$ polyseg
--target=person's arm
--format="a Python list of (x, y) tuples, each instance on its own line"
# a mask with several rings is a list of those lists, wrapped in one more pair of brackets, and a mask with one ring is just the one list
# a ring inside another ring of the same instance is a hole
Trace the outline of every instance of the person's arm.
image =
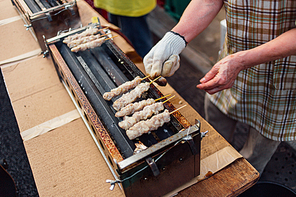
[(221, 8), (223, 4), (223, 0), (192, 0), (187, 7), (184, 12), (180, 20), (176, 26), (171, 31), (166, 33), (162, 39), (154, 46), (144, 58), (143, 62), (145, 67), (146, 72), (150, 77), (154, 78), (160, 75), (166, 77), (173, 75), (175, 71), (179, 68), (179, 55), (186, 46), (186, 42), (189, 42), (204, 30), (211, 22), (217, 14)]
[(192, 0), (186, 8), (180, 19), (180, 20), (176, 26), (171, 30), (175, 32), (176, 32), (183, 36), (184, 36), (186, 41), (189, 42), (192, 40), (204, 30), (205, 30), (212, 21), (216, 16), (222, 7), (223, 3), (223, 0)]
[(274, 39), (264, 44), (249, 50), (237, 52), (237, 53), (227, 56), (215, 64), (211, 70), (199, 81), (202, 83), (197, 85), (197, 88), (202, 89), (209, 93), (209, 94), (213, 94), (224, 89), (227, 89), (232, 87), (237, 76), (240, 71), (260, 64), (272, 61), (292, 55), (296, 55), (296, 27), (286, 32)]

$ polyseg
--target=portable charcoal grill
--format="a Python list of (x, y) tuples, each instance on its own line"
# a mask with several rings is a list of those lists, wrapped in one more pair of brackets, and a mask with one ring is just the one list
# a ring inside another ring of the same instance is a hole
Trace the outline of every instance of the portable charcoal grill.
[[(126, 196), (161, 196), (169, 192), (194, 178), (200, 174), (200, 147), (201, 137), (199, 120), (195, 125), (191, 126), (187, 120), (177, 111), (171, 115), (171, 121), (159, 129), (148, 134), (145, 134), (135, 140), (131, 140), (126, 136), (125, 131), (118, 126), (118, 122), (123, 119), (114, 116), (115, 112), (111, 104), (119, 97), (114, 98), (110, 101), (104, 100), (102, 96), (106, 91), (109, 91), (123, 83), (131, 80), (137, 76), (146, 77), (136, 66), (118, 47), (112, 40), (105, 41), (103, 45), (90, 50), (74, 53), (62, 42), (64, 38), (70, 35), (84, 31), (88, 27), (83, 27), (47, 40), (46, 41), (48, 50), (61, 80), (81, 114), (91, 134), (115, 178), (115, 181), (106, 181), (111, 183), (111, 189), (117, 182), (123, 190)], [(152, 83), (148, 92), (143, 94), (141, 99), (153, 98), (155, 99), (164, 96)], [(149, 148), (138, 153), (134, 154), (135, 147), (139, 141)], [(166, 102), (164, 107), (170, 111), (176, 110), (170, 102)], [(95, 25), (100, 28), (100, 24), (91, 24)]]
[(77, 28), (81, 27), (81, 23), (77, 5), (76, 0), (72, 1), (64, 0), (11, 0), (13, 5), (15, 6), (20, 15), (23, 19), (25, 23), (25, 27), (30, 30), (33, 36), (38, 42), (43, 52), (46, 50), (45, 39), (51, 38), (57, 36), (58, 32), (67, 30), (73, 28)]

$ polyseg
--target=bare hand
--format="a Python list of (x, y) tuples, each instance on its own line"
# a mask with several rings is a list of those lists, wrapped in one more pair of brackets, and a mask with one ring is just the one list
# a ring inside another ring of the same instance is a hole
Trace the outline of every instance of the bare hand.
[(201, 84), (197, 85), (196, 87), (200, 89), (204, 90), (210, 94), (213, 94), (219, 91), (230, 88), (232, 87), (237, 76), (239, 72), (245, 68), (242, 63), (242, 59), (240, 55), (234, 54), (226, 57), (221, 60), (215, 64), (212, 68), (200, 81)]

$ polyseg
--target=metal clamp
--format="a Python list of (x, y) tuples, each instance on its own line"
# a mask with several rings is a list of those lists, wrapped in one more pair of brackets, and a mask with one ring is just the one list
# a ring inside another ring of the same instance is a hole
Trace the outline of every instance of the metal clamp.
[(106, 183), (110, 183), (111, 185), (109, 189), (112, 191), (114, 188), (116, 183), (120, 183), (122, 181), (118, 180), (113, 180), (115, 181), (108, 179), (107, 178)]
[(75, 15), (75, 12), (73, 8), (73, 5), (67, 5), (66, 4), (65, 9), (70, 11), (72, 16)]
[(32, 24), (28, 24), (30, 25), (25, 24), (24, 27), (25, 25), (27, 32), (31, 26), (32, 28)]
[(49, 53), (49, 52), (50, 51), (46, 50), (42, 52), (43, 56), (43, 58), (47, 57)]
[(183, 138), (184, 141), (185, 139), (186, 143), (187, 141), (189, 145), (192, 153), (194, 155), (200, 154), (199, 153), (198, 149), (197, 149), (195, 144), (191, 135), (189, 135)]
[(201, 139), (203, 139), (206, 135), (208, 132), (208, 130), (204, 132), (201, 132)]
[(45, 14), (49, 22), (51, 22), (53, 20), (50, 14), (51, 13), (47, 13)]
[(145, 159), (148, 164), (150, 167), (154, 176), (158, 176), (160, 173), (160, 172), (153, 158), (149, 157)]

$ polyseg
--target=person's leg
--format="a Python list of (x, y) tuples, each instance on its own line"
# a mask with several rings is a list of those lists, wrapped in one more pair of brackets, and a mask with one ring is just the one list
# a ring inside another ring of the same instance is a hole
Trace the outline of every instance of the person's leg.
[(206, 121), (210, 123), (214, 128), (214, 129), (222, 135), (227, 141), (231, 143), (232, 141), (234, 132), (236, 127), (237, 121), (229, 117), (223, 113), (211, 102), (206, 93), (205, 98), (204, 104), (205, 110), (205, 117)]
[(256, 130), (250, 126), (249, 133), (247, 140), (244, 145), (240, 153), (245, 158), (255, 167), (260, 174), (262, 173), (265, 167), (273, 155), (277, 148), (280, 143), (280, 141), (274, 141), (267, 138), (262, 135)]
[(121, 16), (110, 14), (109, 17), (110, 22), (116, 25), (121, 28), (121, 32), (130, 40), (134, 47), (136, 51), (142, 58), (149, 52), (153, 45), (152, 36), (146, 19), (148, 15), (146, 15), (139, 17), (131, 17)]
[(108, 14), (108, 18), (109, 22), (119, 27), (120, 27), (118, 23), (118, 19), (120, 16), (109, 13)]

